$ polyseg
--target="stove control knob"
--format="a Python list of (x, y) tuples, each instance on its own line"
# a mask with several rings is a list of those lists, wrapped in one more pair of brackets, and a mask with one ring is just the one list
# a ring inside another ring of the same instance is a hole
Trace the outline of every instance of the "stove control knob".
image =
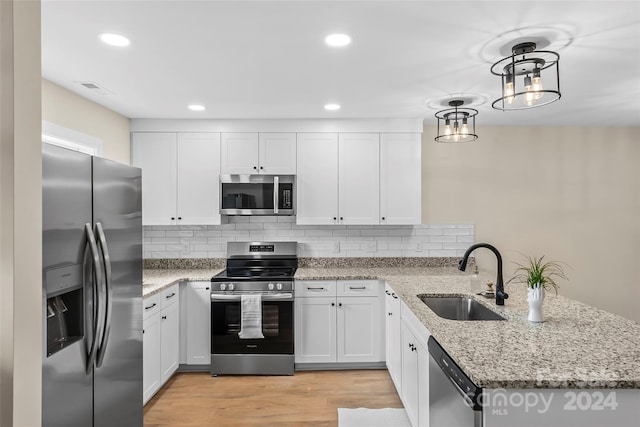
[(277, 283), (276, 285), (276, 289), (278, 290), (282, 290), (283, 285), (281, 284), (283, 283)]
[(234, 285), (233, 283), (229, 283), (228, 285), (228, 289), (231, 291), (235, 290), (234, 289)]
[(222, 291), (226, 290), (226, 284), (222, 283), (221, 285), (220, 283), (220, 290), (224, 290)]
[(274, 285), (273, 283), (269, 283), (268, 286), (268, 290), (272, 290), (274, 289)]

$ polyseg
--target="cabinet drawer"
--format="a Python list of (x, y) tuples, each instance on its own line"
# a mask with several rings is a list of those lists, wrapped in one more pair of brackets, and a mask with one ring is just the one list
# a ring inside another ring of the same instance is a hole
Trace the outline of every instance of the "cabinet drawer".
[(345, 281), (339, 280), (337, 283), (337, 296), (380, 296), (382, 289), (382, 285), (380, 281), (376, 280), (358, 280), (350, 281), (352, 280)]
[(179, 287), (178, 283), (177, 283), (164, 290), (160, 293), (161, 307), (163, 309), (178, 301), (179, 299)]
[(303, 280), (295, 280), (295, 297), (319, 297), (336, 296), (336, 280), (313, 280), (309, 281)]
[(143, 319), (146, 319), (152, 315), (160, 311), (161, 307), (161, 302), (160, 298), (163, 293), (157, 293), (153, 295), (145, 298), (144, 297), (142, 305)]

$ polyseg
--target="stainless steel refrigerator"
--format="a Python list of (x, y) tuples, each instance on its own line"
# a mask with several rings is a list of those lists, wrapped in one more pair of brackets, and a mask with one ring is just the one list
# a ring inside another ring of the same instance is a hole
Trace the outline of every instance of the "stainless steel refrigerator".
[(142, 378), (142, 264), (141, 169), (43, 143), (43, 341), (42, 427), (134, 427), (143, 425)]

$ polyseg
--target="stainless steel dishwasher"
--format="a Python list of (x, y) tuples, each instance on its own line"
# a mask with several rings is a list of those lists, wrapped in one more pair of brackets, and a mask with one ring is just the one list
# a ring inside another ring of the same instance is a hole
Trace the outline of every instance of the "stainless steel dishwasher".
[(430, 354), (429, 365), (429, 427), (483, 427), (482, 409), (478, 402), (483, 389), (476, 386), (457, 365), (435, 339), (431, 336), (428, 341), (428, 349)]

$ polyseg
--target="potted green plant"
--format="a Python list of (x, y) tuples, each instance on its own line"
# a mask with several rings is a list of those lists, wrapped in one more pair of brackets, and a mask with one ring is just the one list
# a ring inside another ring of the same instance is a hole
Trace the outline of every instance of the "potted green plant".
[(513, 262), (518, 266), (514, 275), (507, 283), (513, 282), (526, 284), (528, 288), (528, 295), (527, 300), (529, 304), (529, 311), (528, 320), (532, 322), (544, 322), (544, 314), (542, 305), (546, 289), (552, 287), (557, 294), (558, 285), (556, 279), (563, 279), (568, 280), (564, 270), (565, 263), (554, 261), (544, 261), (545, 255), (538, 257), (534, 257), (525, 256), (527, 262), (522, 264), (517, 262)]

